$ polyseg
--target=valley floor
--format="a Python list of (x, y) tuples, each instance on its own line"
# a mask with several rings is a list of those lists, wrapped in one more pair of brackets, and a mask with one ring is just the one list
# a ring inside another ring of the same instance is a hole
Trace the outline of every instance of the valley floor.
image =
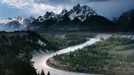
[[(80, 49), (76, 51), (65, 54), (58, 55), (54, 56), (47, 61), (47, 64), (52, 67), (64, 70), (77, 72), (92, 73), (104, 74), (113, 75), (133, 75), (134, 73), (134, 39), (133, 41), (134, 37), (133, 35), (126, 36), (128, 35), (120, 35), (122, 36), (116, 35), (111, 35), (113, 36), (108, 39), (104, 40), (104, 38), (102, 38), (100, 39), (104, 41), (102, 41), (87, 47)], [(101, 35), (102, 37), (107, 36), (105, 35)]]

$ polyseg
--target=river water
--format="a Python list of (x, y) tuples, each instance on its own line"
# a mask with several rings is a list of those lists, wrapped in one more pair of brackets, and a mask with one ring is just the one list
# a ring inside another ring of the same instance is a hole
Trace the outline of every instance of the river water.
[(94, 75), (96, 74), (83, 73), (73, 72), (65, 71), (53, 68), (48, 66), (46, 63), (47, 60), (57, 54), (57, 55), (70, 52), (71, 50), (71, 52), (76, 50), (79, 49), (80, 49), (86, 46), (91, 45), (97, 42), (97, 41), (101, 41), (101, 38), (106, 39), (112, 36), (113, 35), (106, 34), (108, 35), (104, 34), (99, 35), (101, 34), (97, 35), (97, 36), (93, 38), (88, 38), (90, 39), (86, 42), (78, 45), (68, 47), (64, 49), (60, 50), (56, 52), (50, 53), (45, 53), (43, 52), (37, 53), (34, 55), (33, 56), (32, 62), (33, 60), (34, 62), (34, 67), (36, 68), (37, 72), (41, 72), (41, 69), (42, 71), (43, 69), (46, 74), (48, 71), (52, 74), (50, 75)]

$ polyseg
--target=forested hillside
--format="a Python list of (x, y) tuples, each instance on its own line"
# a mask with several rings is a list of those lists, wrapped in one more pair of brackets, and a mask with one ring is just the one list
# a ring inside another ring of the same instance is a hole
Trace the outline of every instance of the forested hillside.
[(57, 55), (50, 59), (49, 59), (47, 63), (51, 66), (57, 68), (72, 71), (82, 72), (95, 73), (101, 74), (116, 75), (133, 75), (134, 71), (134, 49), (134, 40), (129, 39), (120, 37), (112, 37), (108, 39), (97, 43), (74, 52), (66, 53), (68, 54)]
[(39, 50), (48, 51), (53, 51), (58, 50), (53, 46), (48, 42), (48, 41), (43, 38), (38, 34), (35, 32), (34, 32), (29, 31), (24, 34), (17, 35), (17, 31), (15, 36), (15, 34), (13, 35), (6, 35), (9, 33), (4, 33), (0, 35), (0, 75), (37, 75), (36, 71), (33, 66), (33, 62), (31, 60), (33, 52), (33, 51), (37, 51), (38, 52)]

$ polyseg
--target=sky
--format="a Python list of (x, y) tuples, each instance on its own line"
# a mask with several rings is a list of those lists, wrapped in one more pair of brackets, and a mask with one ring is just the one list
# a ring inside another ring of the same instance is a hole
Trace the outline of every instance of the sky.
[(24, 18), (26, 18), (32, 16), (37, 17), (41, 15), (44, 15), (46, 11), (52, 11), (56, 13), (59, 13), (63, 10), (61, 9), (65, 9), (69, 10), (75, 5), (79, 3), (82, 5), (87, 5), (94, 9), (98, 14), (104, 16), (108, 18), (112, 18), (117, 16), (117, 17), (121, 15), (124, 12), (131, 9), (134, 9), (134, 0), (0, 0), (0, 19), (4, 19), (10, 17), (20, 16)]

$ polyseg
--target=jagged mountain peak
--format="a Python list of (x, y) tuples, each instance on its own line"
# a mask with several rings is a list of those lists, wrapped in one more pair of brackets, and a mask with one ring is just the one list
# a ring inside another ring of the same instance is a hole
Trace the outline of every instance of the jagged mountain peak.
[(95, 11), (90, 7), (86, 5), (82, 6), (79, 4), (77, 4), (77, 5), (73, 7), (74, 8), (70, 10), (69, 15), (70, 19), (72, 20), (77, 17), (78, 18), (82, 21), (83, 21), (89, 16), (93, 15), (97, 15)]
[(23, 19), (19, 16), (14, 17), (13, 19), (17, 20), (21, 20)]
[(60, 15), (64, 15), (68, 13), (68, 10), (64, 9), (63, 9), (60, 14)]
[(15, 17), (12, 18), (10, 17), (6, 19), (0, 20), (0, 31), (6, 31), (10, 32), (20, 30), (24, 30), (29, 24), (35, 20), (35, 19), (36, 18), (32, 17), (26, 19), (22, 18), (19, 16)]
[(56, 14), (52, 11), (48, 12), (48, 10), (44, 16), (47, 16), (54, 15)]
[(81, 5), (79, 4), (78, 4), (74, 6), (72, 10), (77, 11), (81, 9)]
[(53, 19), (57, 19), (58, 17), (59, 16), (52, 11), (48, 12), (50, 11), (47, 11), (44, 16), (40, 16), (37, 18), (38, 22), (42, 22), (46, 20)]
[(78, 13), (81, 11), (81, 6), (82, 5), (78, 4), (76, 5), (70, 10), (70, 14), (75, 12)]
[(60, 14), (55, 14), (55, 13), (51, 11), (52, 12), (46, 12), (44, 16), (39, 16), (37, 20), (39, 22), (43, 22), (47, 20), (54, 19), (52, 20), (57, 20), (57, 22), (61, 20), (65, 20), (63, 19), (69, 17), (70, 20), (75, 20), (73, 19), (77, 18), (81, 21), (83, 21), (88, 17), (92, 15), (97, 15), (95, 11), (93, 9), (86, 5), (82, 5), (78, 4), (76, 5), (71, 9), (69, 11), (65, 9), (62, 10)]
[(35, 19), (35, 17), (31, 16), (26, 20), (30, 20), (28, 21), (33, 22)]
[(40, 22), (43, 22), (44, 20), (45, 19), (41, 16), (40, 16), (36, 19)]
[(58, 16), (52, 11), (50, 12), (45, 12), (47, 13), (43, 16), (44, 20), (53, 19), (51, 18), (56, 18)]

